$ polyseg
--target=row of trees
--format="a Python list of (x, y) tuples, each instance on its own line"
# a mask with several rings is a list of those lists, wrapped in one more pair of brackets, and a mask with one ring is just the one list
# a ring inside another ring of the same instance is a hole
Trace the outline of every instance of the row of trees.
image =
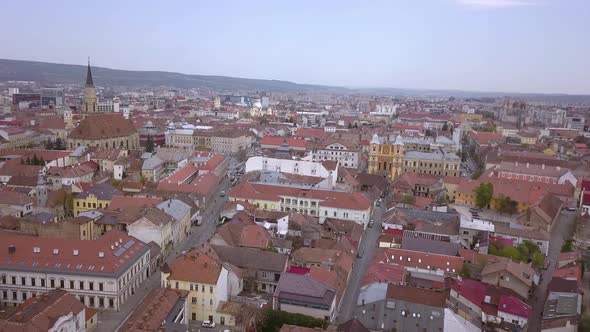
[(495, 204), (495, 210), (501, 213), (514, 214), (518, 212), (518, 202), (507, 196), (501, 194), (498, 198), (493, 199), (494, 188), (492, 183), (482, 183), (475, 189), (476, 199), (476, 205), (481, 208), (488, 208), (493, 200)]
[(541, 252), (539, 246), (531, 241), (525, 240), (524, 242), (515, 247), (511, 246), (506, 247), (502, 249), (498, 249), (497, 247), (490, 243), (489, 254), (497, 256), (505, 257), (510, 258), (514, 261), (521, 262), (532, 262), (533, 266), (539, 268), (543, 267), (545, 257)]
[(258, 313), (260, 314), (257, 320), (256, 330), (260, 332), (278, 332), (283, 325), (286, 324), (312, 328), (326, 329), (328, 326), (328, 321), (300, 314), (296, 314), (283, 311), (277, 311), (268, 309)]
[(53, 141), (50, 139), (48, 139), (45, 143), (45, 149), (48, 150), (66, 150), (66, 146), (62, 139), (58, 137), (57, 137), (55, 141)]
[(25, 159), (21, 159), (20, 163), (23, 165), (33, 165), (44, 166), (46, 163), (42, 157), (38, 158), (36, 154), (34, 154), (32, 160), (29, 156)]

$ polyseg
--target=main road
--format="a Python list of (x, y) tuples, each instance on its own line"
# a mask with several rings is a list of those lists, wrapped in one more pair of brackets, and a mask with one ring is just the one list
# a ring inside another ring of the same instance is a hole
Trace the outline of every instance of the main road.
[(378, 239), (381, 234), (381, 222), (383, 211), (383, 207), (376, 207), (373, 212), (372, 217), (374, 221), (373, 227), (367, 227), (363, 234), (359, 248), (360, 257), (356, 257), (349, 281), (343, 297), (341, 301), (336, 321), (342, 323), (350, 319), (354, 310), (359, 293), (362, 279), (370, 263), (374, 256), (377, 247)]
[(528, 331), (541, 331), (541, 322), (542, 312), (544, 309), (544, 300), (546, 295), (547, 287), (556, 268), (557, 261), (563, 244), (566, 240), (571, 238), (573, 231), (575, 222), (577, 218), (577, 212), (562, 210), (556, 224), (553, 228), (550, 237), (549, 251), (546, 259), (551, 260), (547, 270), (543, 270), (541, 283), (536, 288), (533, 294), (533, 298), (529, 302), (533, 307), (533, 314), (532, 318), (528, 320), (529, 324)]

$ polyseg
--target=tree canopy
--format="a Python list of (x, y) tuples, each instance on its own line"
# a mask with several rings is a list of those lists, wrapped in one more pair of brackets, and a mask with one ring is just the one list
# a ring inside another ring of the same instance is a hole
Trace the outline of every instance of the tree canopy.
[(500, 197), (495, 200), (496, 206), (496, 210), (501, 213), (504, 213), (512, 215), (518, 212), (518, 202), (512, 199), (508, 196), (501, 195)]
[(493, 184), (491, 183), (482, 183), (475, 189), (476, 197), (476, 205), (481, 208), (487, 208), (489, 205), (493, 196)]

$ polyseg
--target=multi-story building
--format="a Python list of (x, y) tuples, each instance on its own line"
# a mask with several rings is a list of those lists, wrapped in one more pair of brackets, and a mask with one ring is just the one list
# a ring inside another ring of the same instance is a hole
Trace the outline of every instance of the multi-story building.
[(110, 204), (113, 196), (122, 194), (118, 189), (107, 183), (102, 183), (94, 186), (76, 196), (73, 201), (74, 216), (79, 216), (83, 212), (90, 211), (98, 209), (107, 208)]
[(337, 307), (336, 302), (336, 290), (314, 279), (310, 276), (306, 275), (291, 273), (282, 273), (277, 289), (273, 295), (273, 309), (292, 313), (301, 314), (329, 321), (333, 320), (335, 316)]
[(175, 129), (166, 132), (166, 145), (169, 147), (207, 151), (226, 154), (236, 154), (251, 147), (253, 141), (253, 137), (250, 133), (237, 130), (204, 130), (182, 129)]
[(30, 147), (34, 142), (34, 136), (26, 130), (20, 128), (12, 127), (8, 127), (4, 128), (0, 128), (0, 148), (6, 149), (10, 149), (23, 148)]
[(397, 136), (393, 144), (384, 144), (377, 134), (374, 134), (370, 143), (368, 170), (368, 174), (373, 174), (382, 175), (387, 178), (392, 179), (396, 178), (402, 174), (402, 169), (405, 150), (405, 147), (403, 142), (401, 136)]
[(239, 130), (221, 130), (215, 132), (211, 137), (211, 151), (217, 153), (221, 153), (231, 155), (239, 153), (240, 151), (244, 151), (251, 147), (253, 141), (253, 137), (250, 133)]
[[(407, 146), (402, 137), (398, 135), (393, 142), (380, 139), (378, 135), (374, 134), (370, 143), (368, 173), (380, 175), (390, 179), (394, 179), (400, 176), (404, 172), (413, 172), (423, 174), (454, 176), (460, 175), (460, 167), (461, 159), (454, 153), (448, 152), (440, 146), (432, 145), (437, 142), (428, 143), (428, 145), (420, 144), (414, 140), (406, 140), (411, 144)], [(447, 139), (450, 143), (454, 142)]]
[(292, 187), (270, 185), (254, 183), (242, 183), (231, 189), (229, 196), (232, 201), (241, 200), (251, 203), (261, 209), (269, 211), (286, 211), (296, 212), (320, 218), (321, 223), (327, 218), (336, 218), (354, 221), (363, 225), (367, 224), (370, 218), (371, 208), (372, 204), (361, 192), (345, 192), (310, 189), (304, 189)]
[(30, 298), (57, 288), (63, 289), (76, 296), (82, 303), (94, 308), (116, 310), (135, 292), (149, 275), (150, 246), (118, 230), (111, 230), (98, 239), (93, 241), (42, 238), (4, 233), (0, 235), (0, 243), (5, 244), (5, 249), (0, 251), (0, 294), (2, 302), (9, 304), (16, 305)]
[(443, 150), (431, 152), (408, 151), (404, 156), (403, 167), (404, 172), (413, 172), (421, 174), (427, 174), (443, 176), (460, 176), (460, 169), (461, 159), (455, 153), (448, 153)]
[(75, 297), (64, 290), (60, 289), (55, 289), (38, 297), (29, 299), (30, 300), (22, 304), (14, 311), (0, 318), (0, 331), (52, 331), (85, 332), (87, 321), (85, 306)]
[(177, 290), (165, 288), (157, 288), (151, 290), (122, 325), (123, 331), (188, 331), (188, 291)]
[(245, 172), (260, 171), (269, 171), (293, 174), (304, 176), (318, 177), (326, 179), (330, 187), (335, 187), (338, 175), (338, 169), (337, 164), (331, 165), (328, 163), (322, 163), (322, 161), (309, 161), (286, 159), (271, 158), (256, 156), (248, 159), (245, 165)]
[(583, 131), (584, 129), (585, 122), (585, 118), (581, 117), (568, 117), (567, 120), (567, 126), (565, 126), (569, 129), (572, 129), (580, 131)]
[(313, 148), (312, 153), (313, 161), (318, 162), (324, 161), (326, 160), (337, 161), (341, 166), (349, 168), (359, 168), (360, 151), (360, 147), (356, 144), (346, 141), (332, 141), (323, 143)]
[(199, 249), (195, 249), (178, 257), (168, 265), (162, 268), (162, 287), (189, 291), (188, 317), (192, 320), (207, 320), (224, 325), (231, 320), (226, 315), (216, 311), (219, 304), (229, 301), (230, 297), (238, 295), (243, 289), (243, 281), (229, 264), (223, 264), (206, 251)]

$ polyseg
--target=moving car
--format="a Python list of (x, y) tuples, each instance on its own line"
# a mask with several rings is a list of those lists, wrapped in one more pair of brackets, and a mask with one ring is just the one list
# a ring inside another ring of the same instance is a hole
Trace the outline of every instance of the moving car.
[(201, 326), (204, 327), (209, 328), (213, 328), (217, 325), (215, 323), (207, 320), (205, 321), (203, 321)]
[(371, 219), (368, 223), (367, 227), (368, 226), (370, 228), (372, 228), (374, 224), (374, 220)]

